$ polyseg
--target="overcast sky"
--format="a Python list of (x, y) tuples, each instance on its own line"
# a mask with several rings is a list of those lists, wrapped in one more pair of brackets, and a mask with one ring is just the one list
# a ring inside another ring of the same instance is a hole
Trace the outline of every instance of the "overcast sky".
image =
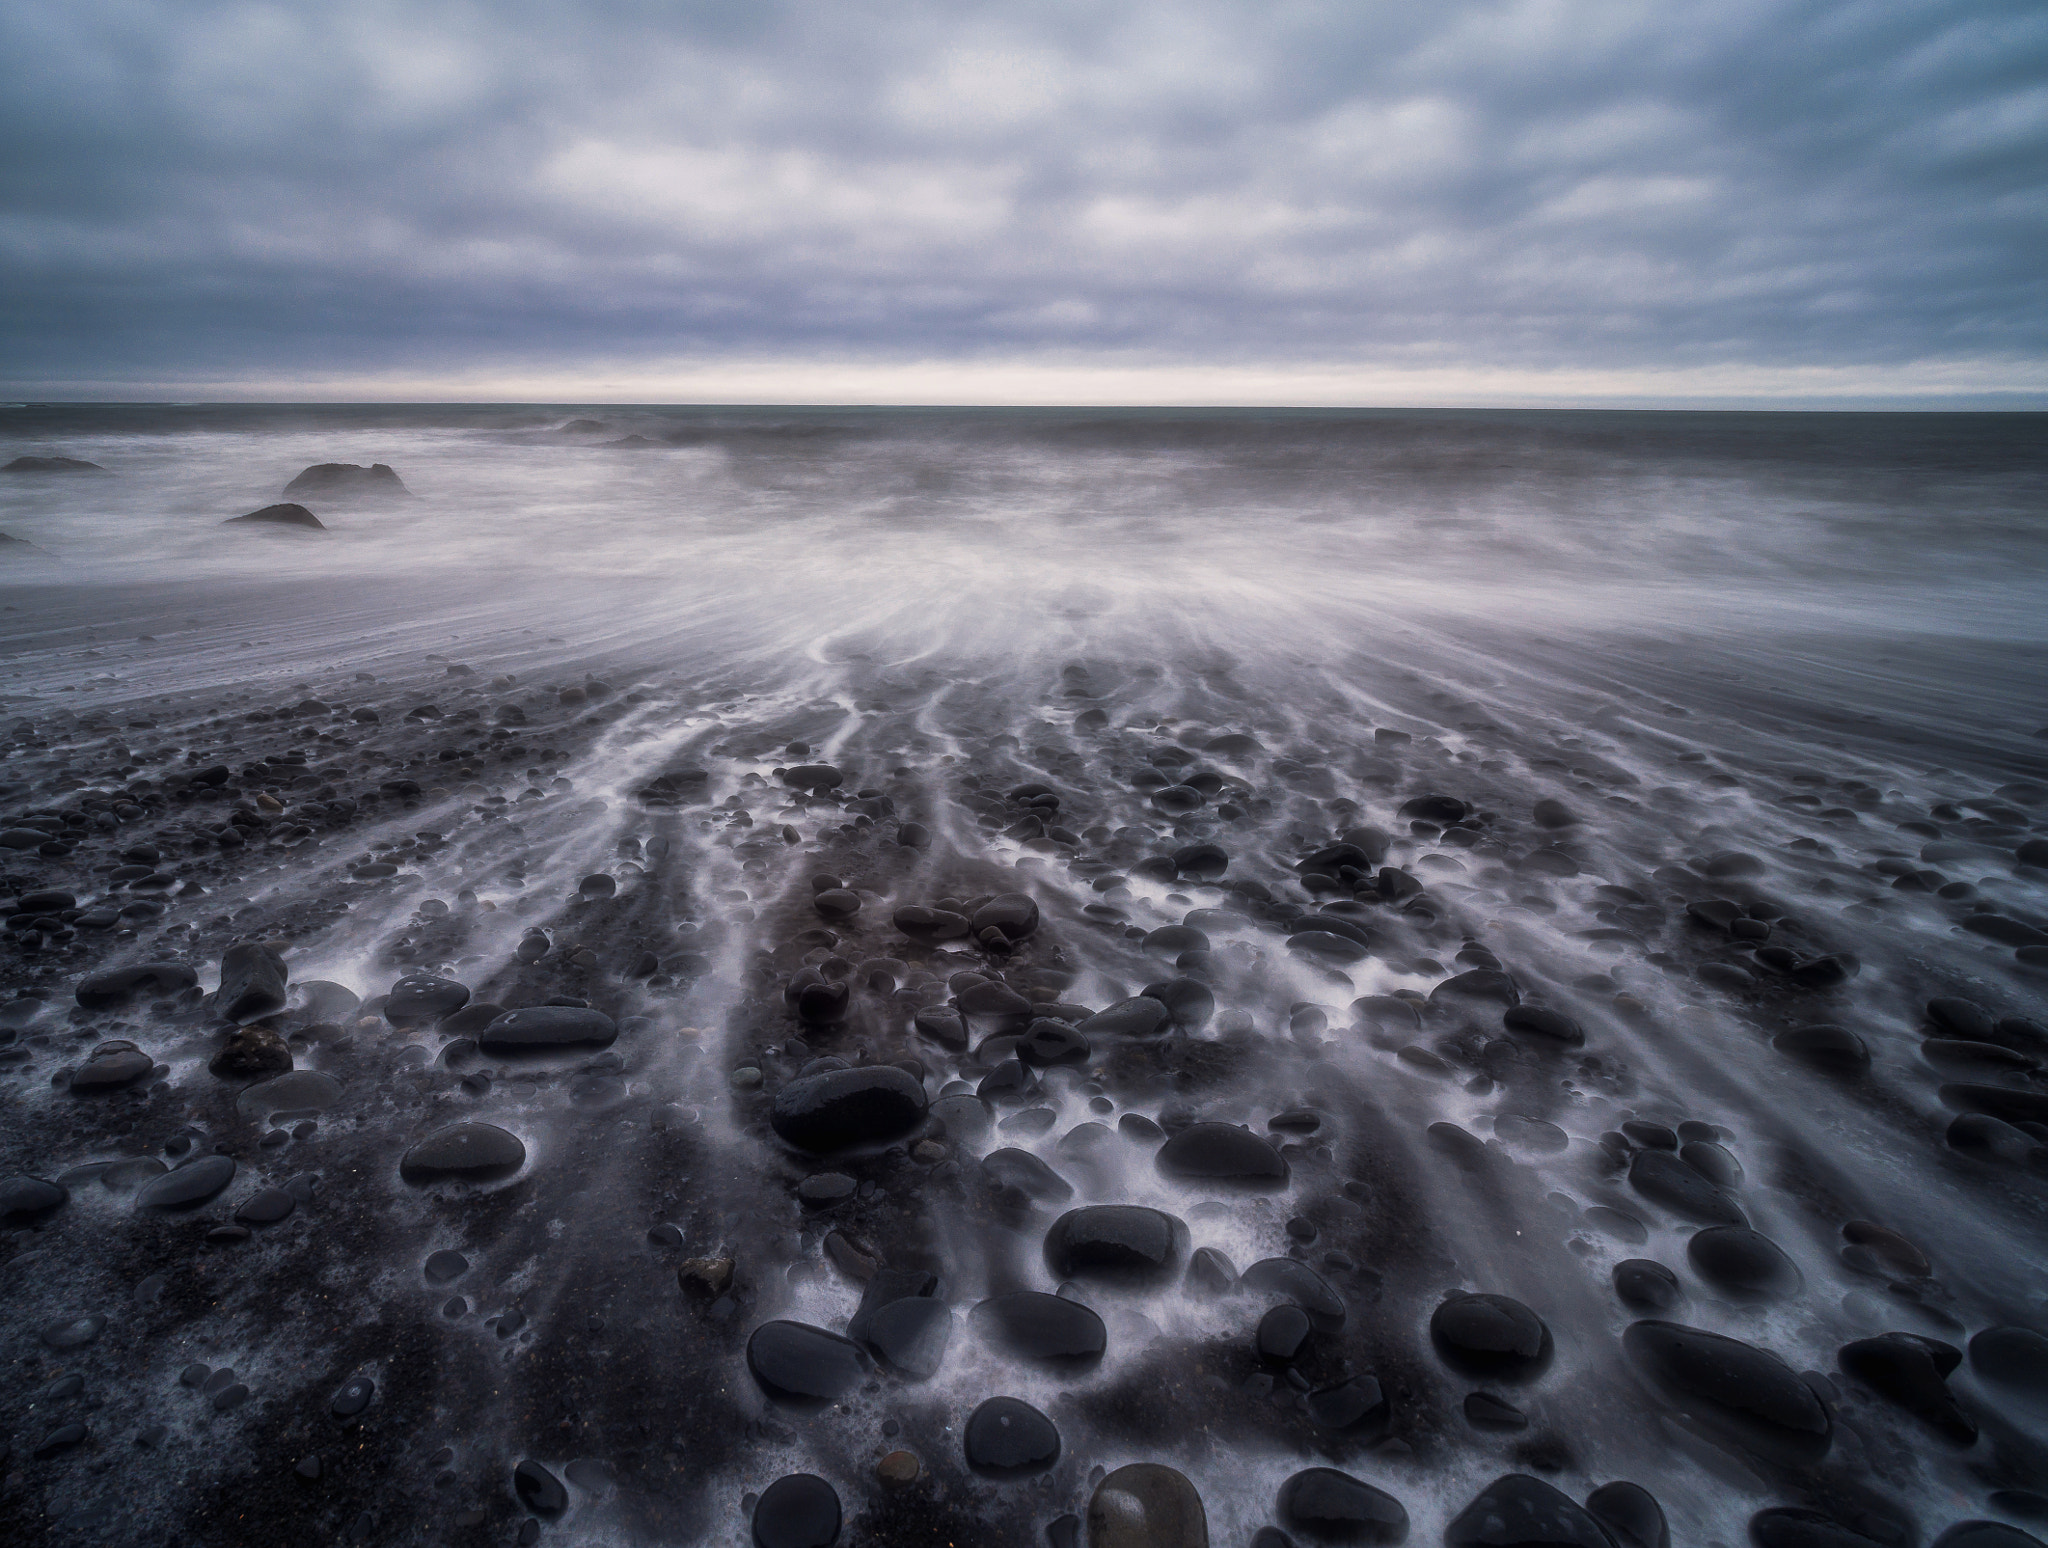
[(0, 0), (0, 385), (31, 396), (287, 395), (963, 400), (1430, 401), (2021, 393), (2048, 404), (2048, 7), (2039, 0), (1664, 0), (1337, 0), (729, 3), (112, 0)]

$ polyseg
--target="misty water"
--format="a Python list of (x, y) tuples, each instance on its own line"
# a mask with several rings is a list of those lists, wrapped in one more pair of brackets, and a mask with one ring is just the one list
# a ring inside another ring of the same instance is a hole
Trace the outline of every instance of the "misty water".
[[(18, 406), (0, 409), (0, 458), (67, 456), (97, 467), (0, 473), (0, 892), (3, 896), (0, 1530), (16, 1542), (798, 1543), (804, 1499), (757, 1497), (787, 1473), (828, 1482), (851, 1542), (1179, 1548), (1199, 1540), (1131, 1463), (1173, 1468), (1199, 1496), (1208, 1538), (1659, 1546), (1652, 1494), (1675, 1543), (1912, 1547), (1961, 1520), (2048, 1520), (2048, 426), (2028, 415)], [(984, 1302), (1050, 1292), (1089, 1308), (1102, 1351), (1031, 1359)], [(991, 1397), (1021, 1399), (1058, 1433), (1003, 1473), (968, 1422)], [(1506, 1474), (1586, 1503), (1534, 1535), (1469, 1506)], [(388, 464), (404, 487), (284, 489), (323, 463)], [(290, 499), (321, 528), (221, 522)]]

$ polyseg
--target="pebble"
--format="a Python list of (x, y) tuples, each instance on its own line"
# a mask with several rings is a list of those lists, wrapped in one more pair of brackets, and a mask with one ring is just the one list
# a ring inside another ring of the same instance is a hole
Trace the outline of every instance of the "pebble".
[(1403, 1506), (1392, 1495), (1336, 1469), (1316, 1466), (1293, 1474), (1279, 1487), (1275, 1512), (1290, 1527), (1315, 1541), (1392, 1544), (1404, 1542), (1409, 1529), (1409, 1518)]
[(841, 1527), (841, 1505), (835, 1490), (823, 1479), (811, 1474), (790, 1474), (776, 1480), (764, 1490), (754, 1508), (751, 1529), (754, 1548), (830, 1548), (837, 1542)]
[(337, 1390), (330, 1403), (330, 1412), (333, 1417), (345, 1420), (356, 1418), (367, 1409), (375, 1394), (375, 1382), (366, 1375), (352, 1376)]
[(295, 1211), (297, 1201), (291, 1192), (283, 1188), (267, 1188), (253, 1195), (242, 1203), (235, 1212), (234, 1219), (243, 1225), (264, 1226), (280, 1223)]
[(536, 1515), (547, 1518), (558, 1516), (568, 1509), (569, 1499), (566, 1488), (549, 1470), (530, 1458), (515, 1465), (512, 1482), (516, 1494), (522, 1504)]
[(1207, 1519), (1197, 1490), (1181, 1472), (1159, 1463), (1133, 1463), (1118, 1468), (1101, 1479), (1091, 1494), (1086, 1514), (1088, 1548), (1209, 1548)]
[(814, 1326), (790, 1320), (778, 1320), (761, 1323), (750, 1336), (746, 1348), (747, 1365), (754, 1378), (771, 1397), (800, 1405), (833, 1402), (867, 1378), (874, 1364), (866, 1352), (849, 1339)]
[(1524, 1304), (1502, 1294), (1457, 1294), (1438, 1305), (1431, 1318), (1430, 1329), (1433, 1343), (1446, 1362), (1461, 1371), (1504, 1379), (1524, 1379), (1538, 1373), (1551, 1357), (1552, 1337), (1540, 1318)]
[(1841, 1076), (1859, 1075), (1868, 1070), (1870, 1063), (1869, 1051), (1862, 1039), (1846, 1029), (1829, 1024), (1816, 1024), (1781, 1033), (1773, 1039), (1773, 1045), (1779, 1052), (1796, 1061), (1820, 1072)]
[(1269, 1142), (1252, 1132), (1226, 1123), (1195, 1123), (1170, 1138), (1154, 1155), (1160, 1173), (1177, 1180), (1229, 1185), (1248, 1190), (1266, 1191), (1286, 1187), (1290, 1178), (1289, 1164)]
[(1323, 1277), (1307, 1265), (1295, 1259), (1275, 1257), (1254, 1262), (1238, 1277), (1237, 1287), (1247, 1293), (1286, 1300), (1302, 1308), (1319, 1331), (1333, 1333), (1340, 1331), (1347, 1319), (1346, 1303)]
[(526, 1160), (526, 1148), (518, 1137), (499, 1127), (479, 1123), (459, 1123), (436, 1130), (412, 1144), (400, 1161), (400, 1176), (409, 1183), (422, 1184), (450, 1180), (476, 1182), (496, 1180), (515, 1174)]
[(1832, 1423), (1820, 1400), (1779, 1356), (1733, 1338), (1661, 1320), (1646, 1320), (1633, 1323), (1623, 1334), (1624, 1349), (1649, 1380), (1685, 1404), (1694, 1417), (1713, 1424), (1741, 1442), (1768, 1455), (1811, 1462), (1826, 1454), (1832, 1442)]
[(1631, 1162), (1627, 1180), (1642, 1196), (1693, 1222), (1710, 1225), (1747, 1225), (1747, 1220), (1733, 1196), (1687, 1164), (1671, 1151), (1647, 1149), (1638, 1152)]
[(1153, 1208), (1128, 1205), (1099, 1205), (1073, 1210), (1061, 1216), (1047, 1233), (1044, 1244), (1044, 1257), (1056, 1279), (1085, 1278), (1112, 1284), (1159, 1284), (1179, 1269), (1189, 1234), (1184, 1222)]
[(1959, 1447), (1975, 1443), (1978, 1426), (1963, 1414), (1945, 1383), (1961, 1362), (1962, 1351), (1944, 1342), (1908, 1333), (1893, 1332), (1849, 1343), (1837, 1352), (1841, 1371), (1922, 1419)]
[(1624, 1304), (1641, 1311), (1672, 1311), (1685, 1303), (1686, 1296), (1675, 1274), (1663, 1264), (1647, 1259), (1629, 1259), (1616, 1264), (1612, 1272), (1612, 1280), (1617, 1294)]
[(1586, 1508), (1614, 1537), (1619, 1548), (1670, 1548), (1670, 1533), (1661, 1505), (1647, 1489), (1630, 1481), (1614, 1481), (1595, 1488), (1586, 1498)]
[(282, 958), (266, 944), (246, 942), (229, 947), (223, 955), (215, 1001), (219, 1014), (229, 1022), (244, 1023), (273, 1015), (285, 1008), (288, 971)]
[(383, 1015), (393, 1026), (404, 1027), (439, 1022), (463, 1009), (470, 1002), (471, 990), (454, 980), (431, 975), (413, 975), (399, 979), (384, 1001)]
[(1284, 1366), (1291, 1365), (1299, 1358), (1312, 1332), (1312, 1325), (1307, 1313), (1291, 1302), (1270, 1308), (1261, 1319), (1255, 1332), (1254, 1347), (1259, 1358), (1269, 1363)]
[(201, 1156), (144, 1184), (136, 1193), (137, 1204), (146, 1208), (181, 1210), (195, 1207), (214, 1198), (232, 1182), (237, 1170), (236, 1163), (229, 1156), (211, 1154)]
[(1490, 1483), (1445, 1529), (1446, 1548), (1614, 1548), (1613, 1540), (1593, 1515), (1548, 1483), (1527, 1474), (1509, 1474)]
[(980, 1162), (980, 1174), (989, 1187), (1000, 1190), (1012, 1190), (1026, 1198), (1042, 1203), (1061, 1203), (1073, 1197), (1074, 1188), (1050, 1166), (1034, 1154), (1017, 1148), (1007, 1147), (989, 1152)]
[(619, 1028), (609, 1015), (587, 1007), (541, 1005), (507, 1011), (495, 1018), (478, 1037), (478, 1049), (487, 1054), (499, 1056), (540, 1053), (561, 1049), (604, 1049), (616, 1040)]
[(866, 1321), (864, 1342), (888, 1368), (914, 1380), (928, 1379), (939, 1372), (949, 1347), (954, 1325), (951, 1309), (937, 1299), (916, 1295), (896, 1298), (875, 1309)]
[(1046, 1472), (1052, 1468), (1061, 1454), (1061, 1439), (1055, 1425), (1044, 1413), (1015, 1397), (999, 1396), (986, 1399), (972, 1412), (963, 1431), (963, 1449), (968, 1466), (977, 1473), (1002, 1478), (1018, 1478)]
[(1101, 1359), (1108, 1343), (1103, 1318), (1081, 1302), (1040, 1291), (1024, 1290), (1001, 1295), (979, 1302), (970, 1316), (978, 1335), (991, 1347), (1009, 1357), (1059, 1366), (1090, 1366)]
[(1737, 1226), (1711, 1226), (1694, 1233), (1687, 1243), (1687, 1257), (1700, 1277), (1724, 1292), (1748, 1301), (1781, 1298), (1796, 1294), (1803, 1287), (1803, 1276), (1789, 1257), (1770, 1239), (1749, 1228)]
[(16, 1175), (0, 1180), (0, 1222), (10, 1225), (23, 1224), (53, 1212), (67, 1202), (70, 1196), (68, 1189), (54, 1182), (26, 1175)]
[(823, 1153), (899, 1139), (925, 1121), (927, 1102), (921, 1082), (893, 1064), (824, 1071), (790, 1080), (776, 1093), (770, 1113), (770, 1125), (783, 1140), (804, 1151)]

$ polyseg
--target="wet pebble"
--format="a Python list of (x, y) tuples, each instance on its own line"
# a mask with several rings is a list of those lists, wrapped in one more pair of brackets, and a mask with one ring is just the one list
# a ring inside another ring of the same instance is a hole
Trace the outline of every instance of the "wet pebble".
[(923, 1087), (913, 1076), (891, 1064), (827, 1071), (789, 1081), (776, 1093), (770, 1115), (771, 1126), (780, 1137), (800, 1149), (821, 1153), (900, 1138), (925, 1120), (927, 1105)]
[(1170, 1138), (1155, 1154), (1155, 1163), (1162, 1174), (1177, 1180), (1202, 1182), (1262, 1191), (1286, 1187), (1291, 1173), (1287, 1162), (1271, 1144), (1250, 1131), (1223, 1123), (1195, 1123)]
[(1803, 1276), (1789, 1257), (1772, 1240), (1749, 1228), (1737, 1226), (1713, 1226), (1694, 1232), (1687, 1244), (1687, 1257), (1700, 1277), (1723, 1292), (1743, 1299), (1756, 1300), (1780, 1298), (1796, 1294), (1803, 1285)]
[(1119, 1468), (1105, 1476), (1092, 1492), (1086, 1515), (1088, 1548), (1210, 1548), (1207, 1520), (1198, 1491), (1182, 1473), (1161, 1463), (1134, 1463)]
[(1036, 1408), (1014, 1397), (998, 1396), (987, 1399), (975, 1408), (964, 1429), (963, 1446), (967, 1463), (975, 1472), (994, 1477), (1013, 1478), (1043, 1473), (1056, 1464), (1061, 1452), (1061, 1439), (1054, 1423)]
[(193, 1208), (214, 1198), (231, 1183), (236, 1173), (236, 1164), (231, 1157), (213, 1154), (199, 1157), (143, 1185), (136, 1194), (137, 1205), (147, 1208), (178, 1210)]
[(1553, 1486), (1528, 1474), (1509, 1474), (1490, 1483), (1445, 1529), (1446, 1548), (1615, 1548), (1607, 1532), (1591, 1514)]
[(1275, 1511), (1289, 1527), (1315, 1542), (1398, 1544), (1405, 1540), (1410, 1525), (1406, 1511), (1392, 1495), (1338, 1470), (1326, 1467), (1314, 1467), (1295, 1473), (1280, 1486)]
[(423, 1184), (447, 1180), (478, 1182), (495, 1180), (514, 1175), (526, 1160), (526, 1148), (518, 1137), (496, 1126), (478, 1123), (458, 1123), (435, 1131), (411, 1145), (400, 1161), (400, 1176), (410, 1183)]
[(1782, 1359), (1765, 1350), (1729, 1337), (1660, 1320), (1634, 1322), (1623, 1334), (1624, 1348), (1639, 1369), (1655, 1385), (1687, 1404), (1694, 1416), (1771, 1455), (1811, 1461), (1826, 1453), (1832, 1441), (1832, 1423), (1819, 1399)]
[(506, 1011), (490, 1023), (478, 1037), (478, 1046), (484, 1053), (501, 1056), (544, 1052), (556, 1049), (600, 1049), (609, 1047), (618, 1036), (618, 1027), (612, 1018), (597, 1010), (585, 1007), (542, 1005)]
[(1048, 1232), (1044, 1244), (1044, 1258), (1057, 1279), (1084, 1278), (1114, 1283), (1147, 1284), (1162, 1281), (1178, 1270), (1188, 1237), (1186, 1225), (1174, 1217), (1144, 1206), (1106, 1205), (1081, 1208), (1062, 1215)]
[(1447, 1363), (1464, 1372), (1520, 1380), (1538, 1373), (1549, 1360), (1552, 1344), (1550, 1333), (1539, 1317), (1525, 1304), (1500, 1294), (1459, 1294), (1439, 1304), (1430, 1321), (1432, 1342)]
[(797, 1404), (819, 1404), (834, 1401), (866, 1379), (873, 1365), (868, 1355), (853, 1341), (815, 1326), (788, 1319), (762, 1323), (750, 1336), (746, 1349), (747, 1368), (769, 1396)]
[(811, 1474), (790, 1474), (776, 1480), (764, 1490), (754, 1508), (751, 1531), (754, 1548), (830, 1548), (837, 1542), (841, 1527), (841, 1505), (835, 1490), (823, 1479)]
[(1040, 1291), (1016, 1291), (984, 1300), (976, 1306), (970, 1318), (979, 1336), (995, 1350), (1014, 1358), (1060, 1366), (1086, 1366), (1101, 1360), (1108, 1339), (1102, 1318), (1090, 1308), (1076, 1301)]

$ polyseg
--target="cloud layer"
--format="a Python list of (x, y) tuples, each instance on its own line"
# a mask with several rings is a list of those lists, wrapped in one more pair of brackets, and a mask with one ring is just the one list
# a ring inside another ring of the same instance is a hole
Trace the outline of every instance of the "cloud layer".
[(351, 382), (599, 385), (802, 379), (809, 368), (1000, 382), (1004, 371), (1367, 381), (1763, 381), (2048, 390), (2048, 12), (2035, 3), (1568, 0), (1402, 6), (1344, 3), (828, 4), (476, 3), (69, 0), (0, 10), (0, 350), (15, 388)]

